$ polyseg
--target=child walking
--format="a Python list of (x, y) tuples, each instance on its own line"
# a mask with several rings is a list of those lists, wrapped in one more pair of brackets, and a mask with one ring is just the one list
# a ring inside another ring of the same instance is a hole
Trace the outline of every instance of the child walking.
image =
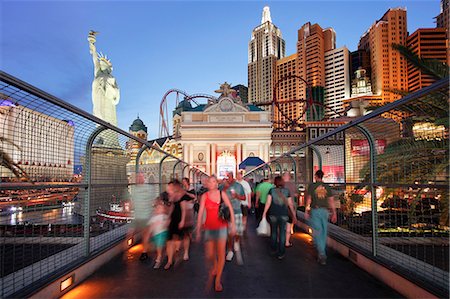
[(161, 265), (162, 261), (162, 253), (168, 237), (168, 230), (169, 218), (167, 214), (167, 209), (165, 205), (162, 201), (158, 201), (155, 206), (153, 214), (151, 218), (148, 223), (150, 227), (151, 235), (152, 242), (156, 248), (157, 255), (153, 269), (159, 269)]

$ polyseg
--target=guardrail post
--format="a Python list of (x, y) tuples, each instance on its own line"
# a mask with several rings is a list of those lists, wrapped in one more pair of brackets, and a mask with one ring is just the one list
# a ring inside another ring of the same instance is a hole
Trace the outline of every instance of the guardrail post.
[(322, 170), (322, 157), (320, 152), (316, 146), (312, 145), (310, 145), (310, 147), (314, 152), (315, 153), (316, 153), (318, 160), (319, 171), (320, 170)]
[[(182, 178), (185, 177), (185, 170), (188, 166), (189, 168), (189, 164), (186, 164), (182, 169), (181, 176)], [(189, 178), (189, 173), (188, 171), (187, 177)]]
[(298, 182), (297, 175), (297, 168), (295, 159), (290, 155), (292, 154), (288, 154), (286, 155), (284, 155), (292, 160), (292, 165), (293, 169), (292, 167), (294, 174), (294, 183), (297, 188), (297, 180)]
[(138, 152), (136, 157), (135, 170), (136, 176), (139, 172), (139, 164), (140, 158), (143, 153), (148, 147), (145, 143), (140, 149)]
[[(174, 180), (175, 178), (176, 167), (179, 165), (177, 164), (179, 164), (183, 161), (179, 160), (174, 164), (173, 170), (173, 174), (172, 176)], [(182, 178), (182, 174), (181, 177), (180, 182)]]
[(276, 161), (274, 162), (275, 166), (275, 171), (276, 173), (278, 167), (280, 174), (281, 177), (282, 173), (282, 169), (281, 165), (277, 162)]
[(378, 224), (377, 205), (377, 201), (375, 185), (376, 175), (376, 169), (375, 165), (376, 161), (376, 150), (375, 141), (371, 133), (362, 125), (356, 125), (360, 132), (364, 135), (368, 141), (369, 147), (370, 153), (369, 151), (370, 158), (369, 162), (370, 178), (371, 202), (372, 227), (372, 252), (373, 256), (377, 256), (378, 240)]
[(163, 158), (160, 160), (159, 167), (159, 193), (160, 195), (163, 191), (163, 187), (162, 184), (163, 186), (162, 177), (162, 165), (164, 160), (168, 157), (169, 157), (169, 154), (165, 154)]
[(107, 129), (103, 126), (98, 126), (90, 135), (86, 145), (86, 157), (85, 168), (87, 188), (87, 193), (84, 202), (83, 213), (84, 211), (83, 228), (83, 233), (85, 241), (85, 256), (89, 256), (90, 254), (90, 205), (92, 193), (92, 147), (95, 139), (99, 134)]

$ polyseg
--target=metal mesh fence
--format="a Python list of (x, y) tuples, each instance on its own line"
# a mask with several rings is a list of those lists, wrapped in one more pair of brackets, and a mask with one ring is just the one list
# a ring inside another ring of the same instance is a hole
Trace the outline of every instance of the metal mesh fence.
[[(5, 73), (0, 72), (0, 241), (0, 297), (7, 297), (37, 285), (46, 283), (48, 278), (71, 265), (80, 263), (101, 250), (118, 242), (149, 218), (153, 199), (158, 195), (162, 183), (167, 183), (174, 175), (181, 178), (181, 171), (188, 172), (183, 161), (174, 171), (173, 165), (180, 159), (148, 142), (109, 124)], [(143, 160), (136, 159), (136, 153), (144, 145)], [(160, 159), (168, 157), (162, 165), (164, 176), (160, 174)], [(142, 164), (140, 171), (136, 164)], [(145, 179), (137, 180), (141, 176)]]
[[(305, 156), (294, 175), (299, 185), (300, 198), (305, 197), (308, 184), (312, 183), (314, 172), (320, 168), (324, 173), (324, 181), (332, 187), (338, 214), (337, 225), (330, 225), (330, 233), (333, 237), (362, 252), (438, 294), (448, 295), (449, 267), (449, 138), (449, 110), (448, 79), (444, 79), (431, 86), (371, 112), (359, 118), (342, 117), (336, 120), (306, 125), (306, 130), (313, 124), (318, 134), (309, 135), (306, 143), (285, 153), (268, 163), (273, 171), (290, 155), (297, 156), (302, 151)], [(335, 122), (346, 122), (330, 132), (326, 127)], [(267, 165), (263, 165), (253, 171), (253, 175), (265, 169)], [(280, 172), (272, 171), (272, 175)]]

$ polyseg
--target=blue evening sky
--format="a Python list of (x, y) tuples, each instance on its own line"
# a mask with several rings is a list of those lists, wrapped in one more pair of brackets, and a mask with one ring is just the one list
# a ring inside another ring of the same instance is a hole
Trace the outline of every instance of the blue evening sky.
[(114, 73), (121, 90), (121, 100), (117, 108), (119, 127), (127, 130), (138, 113), (149, 128), (149, 139), (157, 138), (159, 122), (159, 105), (163, 95), (169, 88), (178, 88), (190, 93), (213, 93), (223, 81), (247, 85), (247, 60), (248, 44), (253, 28), (260, 24), (263, 7), (269, 4), (273, 21), (281, 30), (286, 43), (286, 55), (295, 53), (298, 29), (306, 22), (317, 23), (324, 28), (334, 27), (337, 37), (337, 47), (346, 45), (351, 52), (356, 49), (360, 36), (391, 7), (407, 7), (408, 32), (412, 33), (418, 28), (435, 27), (434, 18), (439, 12), (440, 0), (413, 1), (184, 1), (13, 1), (3, 0), (0, 7), (1, 40), (0, 69), (92, 113), (91, 84), (93, 77), (93, 67), (86, 36), (91, 29), (98, 31), (96, 47), (113, 61)]

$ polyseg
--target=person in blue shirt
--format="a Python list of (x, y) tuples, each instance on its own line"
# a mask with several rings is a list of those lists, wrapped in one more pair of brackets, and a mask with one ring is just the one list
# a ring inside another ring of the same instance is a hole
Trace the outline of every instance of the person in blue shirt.
[(234, 237), (230, 236), (228, 240), (228, 252), (226, 258), (227, 261), (231, 261), (234, 256), (234, 252), (236, 253), (238, 265), (243, 263), (242, 256), (240, 250), (240, 238), (243, 234), (244, 230), (243, 221), (243, 216), (241, 206), (241, 202), (246, 200), (245, 192), (241, 184), (237, 181), (234, 178), (233, 172), (227, 172), (227, 176), (224, 180), (224, 184), (223, 191), (225, 191), (232, 204), (233, 210), (235, 217), (235, 221), (236, 233)]

